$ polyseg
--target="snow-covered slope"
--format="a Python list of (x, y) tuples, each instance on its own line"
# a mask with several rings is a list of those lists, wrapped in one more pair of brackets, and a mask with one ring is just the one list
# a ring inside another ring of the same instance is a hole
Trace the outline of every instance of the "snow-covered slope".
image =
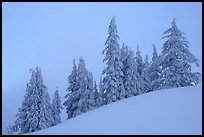
[(80, 115), (72, 119), (63, 121), (63, 123), (53, 127), (39, 131), (31, 133), (29, 134), (202, 134), (202, 86), (197, 86), (195, 87), (187, 87), (156, 91), (149, 93), (133, 97), (116, 102), (96, 109)]

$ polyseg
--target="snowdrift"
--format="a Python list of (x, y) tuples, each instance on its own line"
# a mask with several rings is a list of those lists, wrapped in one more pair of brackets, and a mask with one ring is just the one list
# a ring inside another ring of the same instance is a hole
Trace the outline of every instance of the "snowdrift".
[(115, 134), (117, 135), (126, 134), (184, 134), (189, 135), (202, 134), (202, 86), (196, 86), (194, 87), (188, 87), (176, 88), (164, 90), (160, 90), (129, 98), (104, 106), (80, 115), (72, 119), (63, 121), (61, 124), (40, 131), (29, 133), (35, 135), (52, 134), (64, 135), (67, 134), (102, 134), (100, 135)]

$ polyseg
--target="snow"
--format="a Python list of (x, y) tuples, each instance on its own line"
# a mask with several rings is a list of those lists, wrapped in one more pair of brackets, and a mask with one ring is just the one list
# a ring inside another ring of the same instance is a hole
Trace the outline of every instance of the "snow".
[(121, 100), (101, 107), (96, 109), (82, 114), (74, 118), (68, 120), (64, 120), (61, 124), (39, 131), (31, 133), (29, 133), (33, 135), (50, 134), (56, 134), (60, 135), (67, 134), (126, 134), (171, 134), (202, 135), (202, 86), (175, 88), (155, 91), (140, 95)]

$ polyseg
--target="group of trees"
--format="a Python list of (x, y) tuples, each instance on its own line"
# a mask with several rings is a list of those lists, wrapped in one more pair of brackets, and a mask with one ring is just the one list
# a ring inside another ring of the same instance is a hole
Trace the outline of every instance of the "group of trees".
[(76, 66), (74, 60), (73, 70), (68, 78), (69, 86), (67, 90), (67, 95), (65, 96), (67, 99), (64, 104), (66, 108), (68, 119), (92, 109), (126, 98), (149, 92), (156, 90), (176, 87), (193, 86), (199, 84), (201, 80), (201, 74), (196, 72), (196, 73), (191, 72), (191, 67), (190, 63), (194, 63), (199, 66), (198, 60), (193, 54), (189, 52), (188, 47), (188, 43), (183, 35), (185, 34), (177, 28), (175, 18), (172, 22), (172, 27), (163, 33), (164, 37), (162, 37), (167, 39), (163, 46), (162, 53), (158, 56), (155, 45), (153, 43), (153, 52), (152, 59), (149, 63), (147, 55), (143, 61), (138, 45), (136, 53), (123, 43), (121, 48), (119, 42), (119, 37), (116, 24), (115, 17), (113, 17), (110, 23), (108, 31), (109, 35), (105, 43), (106, 47), (102, 53), (106, 55), (102, 62), (106, 62), (106, 66), (103, 70), (99, 85), (99, 90), (97, 90), (96, 82), (93, 86), (93, 77), (91, 73), (86, 70), (84, 60), (80, 57), (78, 67)]
[(74, 59), (72, 72), (69, 76), (68, 79), (69, 85), (67, 89), (68, 92), (66, 96), (64, 97), (68, 99), (62, 104), (66, 106), (66, 112), (68, 116), (68, 118), (71, 118), (76, 116), (89, 110), (91, 110), (98, 106), (100, 106), (102, 101), (102, 97), (99, 94), (98, 89), (97, 91), (97, 86), (95, 80), (93, 83), (93, 76), (91, 72), (87, 72), (89, 71), (86, 69), (84, 58), (80, 57), (78, 66), (76, 66), (75, 61)]
[[(98, 87), (96, 83), (93, 79), (92, 73), (87, 70), (84, 59), (80, 56), (78, 65), (77, 66), (74, 59), (73, 64), (72, 73), (68, 77), (68, 84), (67, 93), (65, 96), (66, 101), (62, 104), (66, 107), (67, 119), (72, 118), (80, 114), (96, 108), (122, 99), (156, 90), (176, 87), (193, 86), (199, 84), (201, 80), (201, 74), (197, 72), (191, 72), (191, 67), (190, 63), (195, 63), (198, 67), (199, 65), (198, 59), (188, 50), (188, 43), (184, 34), (177, 28), (175, 18), (172, 22), (172, 27), (163, 33), (164, 37), (162, 37), (167, 39), (163, 46), (161, 54), (158, 56), (155, 45), (153, 45), (153, 51), (152, 60), (148, 62), (148, 57), (147, 55), (143, 61), (138, 45), (136, 53), (123, 43), (122, 47), (120, 47), (115, 17), (113, 17), (108, 29), (109, 35), (105, 43), (106, 47), (103, 51), (105, 55), (103, 62), (107, 63), (102, 73)], [(15, 130), (20, 129), (21, 133), (26, 133), (50, 127), (61, 122), (61, 119), (59, 115), (61, 112), (61, 102), (57, 89), (55, 93), (52, 104), (51, 104), (49, 95), (46, 87), (43, 83), (40, 67), (36, 67), (36, 70), (31, 70), (32, 73), (30, 81), (27, 85), (25, 98), (17, 115), (17, 119), (13, 128)]]
[(27, 133), (39, 130), (53, 126), (59, 123), (61, 123), (61, 119), (60, 115), (61, 111), (61, 100), (57, 88), (55, 92), (52, 103), (51, 102), (49, 94), (47, 90), (47, 87), (43, 84), (43, 80), (41, 72), (41, 69), (37, 66), (35, 70), (33, 69), (30, 70), (31, 74), (31, 78), (28, 84), (27, 83), (26, 93), (21, 107), (19, 108), (18, 113), (16, 116), (17, 118), (13, 127), (9, 126), (9, 130), (12, 134), (12, 132), (16, 132), (20, 130), (20, 134), (23, 133)]

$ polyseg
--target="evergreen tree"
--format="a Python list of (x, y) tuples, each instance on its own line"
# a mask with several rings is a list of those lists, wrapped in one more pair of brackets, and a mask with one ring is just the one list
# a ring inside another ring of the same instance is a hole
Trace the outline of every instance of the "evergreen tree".
[(142, 73), (143, 68), (144, 70), (145, 65), (143, 61), (142, 57), (139, 50), (139, 46), (137, 46), (136, 56), (135, 58), (137, 69), (137, 70), (141, 76)]
[(99, 107), (103, 105), (103, 98), (101, 92), (98, 91), (96, 81), (94, 81), (94, 96), (95, 104), (95, 108)]
[(158, 56), (156, 49), (155, 44), (153, 44), (153, 51), (152, 62), (157, 61), (155, 60), (159, 57)]
[(103, 51), (103, 54), (105, 54), (105, 58), (104, 58), (103, 62), (106, 62), (107, 66), (103, 71), (102, 75), (103, 74), (104, 75), (103, 80), (103, 92), (105, 99), (105, 104), (110, 104), (108, 103), (114, 102), (121, 99), (125, 98), (125, 91), (122, 78), (123, 76), (122, 68), (123, 66), (120, 55), (120, 47), (118, 42), (119, 38), (117, 30), (116, 22), (115, 21), (115, 17), (113, 17), (109, 26), (109, 35), (105, 43), (107, 46)]
[(161, 70), (158, 64), (158, 56), (155, 45), (153, 43), (153, 50), (152, 63), (151, 61), (150, 66), (149, 71), (150, 69), (149, 74), (150, 79), (152, 82), (152, 90), (155, 90), (157, 86), (155, 82), (159, 77), (159, 76), (161, 72)]
[(143, 84), (144, 84), (142, 79), (137, 70), (136, 63), (134, 59), (134, 52), (130, 49), (127, 48), (129, 47), (123, 45), (121, 49), (121, 56), (123, 64), (123, 66), (122, 70), (124, 75), (123, 78), (124, 87), (126, 92), (126, 98), (129, 97), (137, 95), (142, 93), (143, 89)]
[(94, 88), (93, 86), (94, 93), (99, 93), (97, 87), (96, 81), (94, 81)]
[(79, 87), (79, 80), (77, 67), (75, 63), (75, 59), (73, 62), (73, 66), (71, 74), (68, 77), (68, 82), (69, 84), (67, 90), (68, 93), (64, 96), (68, 99), (62, 104), (66, 107), (66, 112), (68, 117), (66, 118), (68, 119), (76, 116), (76, 114), (74, 114), (74, 110), (75, 112), (78, 108), (77, 109), (77, 104), (80, 98), (80, 95), (78, 91)]
[(102, 101), (102, 105), (105, 105), (105, 97), (103, 93), (104, 89), (102, 88), (104, 87), (103, 84), (103, 80), (102, 76), (100, 76), (99, 87), (99, 92), (98, 90), (100, 97), (101, 95)]
[(146, 55), (144, 62), (144, 68), (143, 68), (141, 76), (142, 76), (144, 83), (144, 91), (145, 93), (151, 91), (152, 91), (152, 87), (151, 83), (152, 85), (151, 80), (149, 74), (150, 76), (150, 65), (148, 60), (148, 56)]
[(79, 62), (78, 69), (74, 61), (74, 64), (72, 72), (68, 78), (69, 85), (68, 89), (69, 93), (64, 97), (68, 98), (67, 101), (66, 100), (64, 104), (66, 107), (67, 111), (66, 111), (68, 115), (68, 119), (76, 116), (89, 110), (93, 109), (95, 105), (93, 89), (93, 78), (92, 73), (88, 72), (88, 71), (86, 68), (84, 59), (81, 57), (80, 56)]
[(99, 94), (100, 92), (102, 96), (104, 99), (104, 97), (103, 90), (104, 92), (103, 86), (104, 88), (103, 84), (103, 80), (102, 76), (100, 76), (99, 87)]
[(88, 75), (88, 88), (89, 90), (88, 93), (89, 91), (88, 96), (88, 110), (91, 110), (95, 108), (95, 94), (93, 80), (93, 76), (91, 72), (89, 72)]
[(81, 112), (79, 113), (83, 113), (85, 112), (89, 109), (88, 100), (90, 92), (89, 82), (87, 81), (89, 81), (88, 72), (85, 66), (85, 62), (83, 58), (80, 57), (79, 62), (78, 69), (79, 83), (79, 87), (78, 91), (80, 95), (79, 104), (78, 102), (78, 107)]
[(54, 94), (52, 105), (52, 110), (54, 122), (54, 125), (56, 125), (62, 122), (61, 119), (60, 115), (62, 107), (61, 105), (61, 101), (58, 91), (57, 87), (56, 90)]
[(159, 78), (155, 83), (159, 86), (156, 88), (161, 89), (177, 87), (191, 86), (195, 85), (199, 83), (201, 79), (201, 74), (199, 73), (192, 73), (191, 71), (191, 67), (190, 63), (195, 63), (198, 67), (199, 65), (198, 59), (193, 55), (193, 54), (189, 52), (188, 47), (189, 42), (187, 42), (183, 32), (182, 32), (178, 29), (176, 23), (176, 22), (175, 18), (172, 22), (172, 27), (164, 32), (163, 35), (164, 35), (163, 39), (166, 38), (167, 40), (164, 44), (162, 50), (162, 52), (159, 58), (159, 65), (161, 66), (162, 70), (161, 74)]
[(22, 103), (22, 105), (19, 109), (19, 111), (17, 115), (17, 119), (15, 123), (18, 128), (20, 129), (21, 133), (26, 133), (35, 131), (50, 127), (52, 125), (54, 121), (52, 115), (50, 98), (46, 87), (43, 83), (43, 79), (41, 74), (41, 70), (37, 65), (36, 70), (31, 70), (32, 73), (30, 81), (27, 85), (26, 94)]

